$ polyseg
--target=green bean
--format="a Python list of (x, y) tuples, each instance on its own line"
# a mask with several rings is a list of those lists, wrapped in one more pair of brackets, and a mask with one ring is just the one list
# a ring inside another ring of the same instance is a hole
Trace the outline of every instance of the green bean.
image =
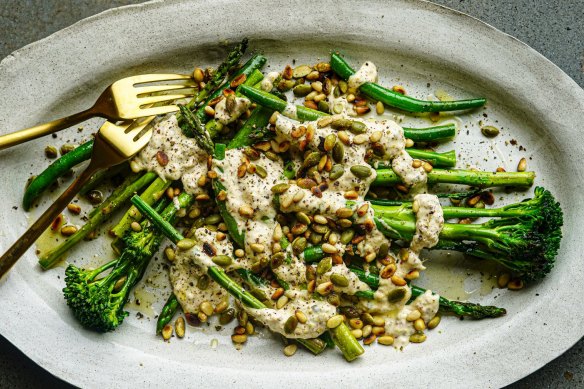
[[(419, 100), (385, 88), (375, 83), (370, 82), (366, 82), (358, 88), (362, 93), (373, 100), (380, 101), (387, 105), (407, 111), (412, 112), (433, 112), (463, 110), (481, 107), (485, 105), (487, 99), (481, 98), (453, 101), (427, 101)], [(331, 64), (332, 70), (345, 80), (348, 80), (355, 72), (341, 56), (336, 53), (331, 53)]]

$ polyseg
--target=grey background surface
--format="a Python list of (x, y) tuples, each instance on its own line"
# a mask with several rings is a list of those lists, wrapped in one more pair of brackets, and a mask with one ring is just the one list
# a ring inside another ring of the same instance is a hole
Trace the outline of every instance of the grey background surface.
[[(513, 0), (509, 1), (477, 0), (432, 0), (436, 3), (450, 7), (478, 18), (523, 41), (541, 53), (557, 65), (580, 85), (584, 87), (584, 0)], [(117, 6), (143, 2), (135, 0), (0, 0), (0, 59), (25, 45), (47, 36), (84, 18)], [(564, 354), (544, 367), (508, 388), (584, 388), (584, 339), (580, 341)], [(0, 388), (71, 387), (45, 371), (0, 336)], [(59, 358), (57, 350), (55, 356)]]

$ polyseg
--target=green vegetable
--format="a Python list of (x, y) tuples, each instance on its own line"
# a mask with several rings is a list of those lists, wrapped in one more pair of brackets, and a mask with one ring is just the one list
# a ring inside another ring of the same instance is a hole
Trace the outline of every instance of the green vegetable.
[[(63, 290), (64, 296), (74, 315), (84, 327), (100, 332), (112, 331), (120, 325), (128, 314), (124, 308), (133, 287), (140, 281), (151, 258), (158, 249), (163, 237), (152, 224), (144, 220), (141, 224), (142, 230), (137, 232), (132, 231), (124, 236), (125, 248), (120, 257), (109, 262), (94, 270), (84, 269), (79, 268), (74, 265), (69, 265), (65, 272), (65, 280), (66, 286)], [(174, 204), (170, 204), (160, 216), (165, 220), (173, 220), (177, 210)], [(191, 201), (190, 195), (179, 195), (178, 200), (182, 208), (187, 207)]]
[[(172, 181), (165, 181), (158, 176), (140, 196), (144, 201), (151, 205), (160, 198), (160, 195), (171, 185)], [(116, 225), (109, 231), (120, 240), (129, 228), (132, 222), (141, 220), (141, 216), (135, 207), (131, 206)], [(112, 244), (117, 246), (116, 239)]]
[[(417, 142), (433, 142), (449, 140), (456, 135), (456, 127), (452, 124), (441, 126), (415, 129), (407, 128), (403, 128), (405, 137)], [(287, 110), (288, 104), (287, 102), (271, 94), (261, 90), (255, 89), (246, 85), (242, 85), (238, 87), (238, 92), (244, 95), (254, 102), (273, 111), (277, 111), (289, 117), (290, 115)], [(315, 110), (300, 105), (295, 106), (296, 112), (296, 116), (291, 119), (297, 119), (301, 121), (312, 121), (329, 115), (323, 112)]]
[[(207, 274), (233, 296), (246, 305), (252, 308), (259, 309), (267, 308), (264, 304), (244, 289), (227, 275), (223, 269), (217, 266), (212, 266), (207, 269)], [(349, 361), (353, 360), (364, 352), (361, 344), (357, 341), (348, 328), (343, 322), (341, 325), (331, 330), (331, 334), (336, 344), (342, 352), (345, 358)], [(156, 226), (170, 239), (175, 243), (183, 239), (182, 235), (177, 231), (148, 205), (141, 200), (139, 196), (134, 196), (131, 201), (139, 210), (146, 217)]]
[(195, 138), (199, 147), (210, 155), (212, 155), (214, 148), (213, 142), (206, 128), (202, 124), (200, 119), (187, 108), (183, 105), (179, 105), (179, 108), (182, 115), (182, 119), (180, 125), (182, 132), (192, 138)]
[(141, 176), (133, 175), (128, 176), (122, 185), (119, 187), (91, 214), (89, 219), (84, 226), (57, 246), (47, 253), (43, 254), (39, 259), (40, 266), (44, 269), (48, 269), (54, 266), (60, 260), (63, 255), (86, 236), (90, 232), (94, 230), (100, 225), (110, 218), (114, 211), (121, 207), (132, 195), (155, 180), (157, 174), (150, 172)]
[[(429, 162), (433, 167), (438, 168), (448, 168), (456, 166), (456, 152), (453, 150), (447, 152), (439, 153), (431, 151), (428, 151), (411, 148), (405, 149), (412, 158), (421, 160)], [(376, 168), (378, 169), (387, 168), (391, 168), (391, 163), (386, 161), (380, 161)]]
[(157, 335), (161, 333), (164, 326), (170, 322), (175, 314), (179, 310), (180, 305), (174, 293), (171, 293), (160, 313), (157, 320), (156, 331)]
[[(442, 312), (446, 312), (453, 313), (459, 316), (465, 317), (469, 317), (474, 319), (495, 318), (506, 314), (506, 309), (493, 306), (484, 306), (473, 303), (450, 300), (440, 296), (439, 301), (439, 307)], [(361, 269), (355, 268), (350, 269), (358, 276), (361, 281), (367, 283), (372, 289), (377, 289), (379, 284), (379, 279), (377, 275), (365, 272)], [(414, 285), (410, 285), (413, 299), (425, 293), (425, 289)], [(371, 299), (373, 299), (373, 292), (369, 291), (365, 293), (362, 293), (360, 297)]]
[[(412, 112), (433, 112), (463, 110), (481, 107), (485, 105), (486, 99), (482, 98), (454, 101), (424, 101), (403, 95), (383, 87), (375, 83), (368, 82), (360, 86), (359, 90), (365, 95), (371, 99), (376, 101), (380, 101), (389, 106)], [(345, 80), (348, 80), (355, 72), (342, 57), (336, 53), (331, 53), (331, 64), (332, 70)]]
[(25, 211), (31, 210), (30, 209), (36, 199), (60, 177), (70, 171), (73, 167), (86, 160), (90, 159), (93, 145), (93, 141), (89, 141), (82, 144), (73, 150), (62, 156), (49, 165), (45, 170), (31, 181), (25, 191), (23, 199), (23, 207)]
[[(480, 187), (507, 186), (532, 186), (535, 176), (535, 172), (489, 172), (470, 170), (450, 170), (434, 169), (427, 175), (429, 184), (439, 183), (460, 184)], [(401, 179), (392, 169), (378, 169), (376, 178), (372, 184), (374, 186), (383, 186), (401, 183)]]
[[(537, 186), (534, 198), (517, 203), (494, 209), (443, 207), (445, 219), (463, 217), (491, 217), (495, 218), (481, 224), (461, 224), (445, 223), (439, 235), (439, 243), (432, 249), (438, 249), (459, 251), (479, 258), (493, 260), (513, 271), (526, 281), (541, 279), (550, 272), (554, 264), (562, 236), (563, 214), (559, 204), (550, 192)], [(416, 216), (407, 205), (397, 206), (371, 205), (375, 212), (376, 224), (380, 231), (390, 238), (411, 241), (416, 231)], [(304, 249), (304, 260), (308, 263), (316, 262), (325, 256), (319, 245)]]

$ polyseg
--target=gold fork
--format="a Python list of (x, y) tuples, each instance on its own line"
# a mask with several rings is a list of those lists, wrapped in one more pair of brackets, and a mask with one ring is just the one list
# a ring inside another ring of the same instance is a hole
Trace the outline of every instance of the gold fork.
[(67, 206), (90, 177), (98, 171), (124, 162), (139, 152), (150, 140), (152, 133), (152, 129), (145, 129), (156, 116), (136, 120), (126, 128), (107, 121), (102, 126), (95, 136), (91, 160), (88, 166), (78, 177), (24, 234), (0, 257), (0, 279), (6, 273), (38, 238), (61, 212)]
[[(64, 129), (93, 117), (97, 116), (105, 118), (111, 121), (129, 120), (141, 117), (160, 115), (178, 111), (178, 106), (171, 104), (171, 100), (177, 100), (192, 96), (193, 91), (184, 91), (180, 94), (169, 94), (153, 95), (151, 94), (190, 88), (194, 88), (195, 84), (190, 75), (172, 74), (146, 74), (124, 78), (113, 83), (103, 92), (91, 108), (67, 117), (5, 135), (0, 136), (0, 150)], [(166, 81), (183, 81), (175, 84), (167, 84), (138, 86), (138, 84), (153, 83)], [(149, 107), (153, 104), (165, 103), (169, 104)]]

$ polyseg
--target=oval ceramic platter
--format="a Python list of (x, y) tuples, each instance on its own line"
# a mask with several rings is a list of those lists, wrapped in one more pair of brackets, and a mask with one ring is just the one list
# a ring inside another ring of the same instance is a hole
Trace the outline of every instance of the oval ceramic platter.
[[(331, 50), (340, 50), (354, 67), (370, 59), (380, 68), (381, 84), (404, 86), (410, 95), (424, 98), (444, 92), (458, 98), (485, 96), (490, 101), (485, 109), (461, 116), (441, 118), (459, 123), (460, 135), (444, 149), (455, 147), (459, 156), (459, 167), (477, 166), (492, 171), (499, 165), (513, 171), (521, 157), (527, 158), (529, 169), (538, 172), (536, 183), (552, 190), (562, 204), (565, 214), (564, 238), (555, 270), (544, 280), (518, 292), (493, 288), (494, 277), (478, 273), (468, 262), (446, 259), (454, 267), (448, 273), (438, 260), (427, 271), (423, 282), (450, 297), (503, 306), (509, 311), (505, 318), (468, 322), (446, 317), (424, 344), (407, 346), (403, 351), (377, 346), (367, 347), (364, 357), (347, 364), (338, 352), (329, 351), (318, 357), (300, 351), (292, 358), (283, 357), (281, 343), (267, 335), (254, 337), (238, 352), (230, 342), (230, 329), (189, 328), (186, 339), (164, 342), (154, 335), (155, 316), (168, 292), (159, 290), (160, 300), (151, 298), (154, 284), (166, 282), (159, 258), (154, 263), (132, 300), (143, 298), (139, 307), (131, 303), (129, 317), (117, 331), (103, 335), (83, 330), (71, 315), (61, 295), (64, 267), (42, 273), (32, 249), (0, 284), (0, 332), (38, 364), (68, 382), (83, 387), (176, 387), (216, 386), (329, 387), (333, 385), (372, 387), (397, 383), (403, 387), (499, 387), (523, 377), (561, 354), (584, 335), (579, 312), (584, 311), (584, 300), (572, 291), (582, 288), (584, 269), (581, 265), (581, 228), (584, 179), (580, 162), (583, 152), (581, 116), (584, 111), (584, 93), (577, 84), (544, 57), (515, 39), (471, 17), (422, 1), (321, 1), (317, 3), (288, 1), (182, 1), (154, 2), (110, 10), (76, 24), (10, 55), (0, 65), (0, 132), (5, 133), (80, 110), (92, 103), (104, 87), (124, 76), (144, 72), (190, 72), (194, 65), (212, 66), (222, 61), (227, 45), (248, 36), (251, 48), (266, 53), (271, 70), (281, 70), (286, 63), (311, 63), (327, 59)], [(73, 127), (56, 139), (42, 139), (1, 152), (0, 248), (5, 251), (25, 229), (30, 218), (19, 208), (26, 179), (48, 165), (42, 151), (47, 143), (79, 142), (99, 127), (99, 119), (85, 123), (83, 132)], [(68, 262), (95, 264), (113, 256), (110, 250), (94, 241), (70, 252)], [(480, 124), (492, 124), (501, 129), (501, 135), (492, 141), (480, 135)], [(409, 124), (428, 125), (428, 118), (406, 118)], [(530, 191), (506, 198), (512, 200), (531, 195)], [(49, 196), (31, 216), (35, 215), (51, 201)]]

